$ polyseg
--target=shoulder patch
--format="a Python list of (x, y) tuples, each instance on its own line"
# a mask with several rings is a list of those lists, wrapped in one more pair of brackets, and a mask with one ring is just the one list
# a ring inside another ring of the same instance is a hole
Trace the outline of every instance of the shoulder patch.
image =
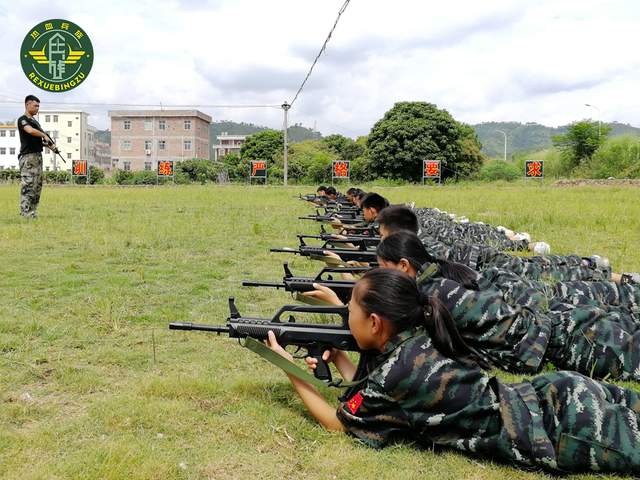
[(348, 407), (352, 414), (356, 413), (360, 407), (363, 401), (363, 398), (360, 391), (358, 391), (351, 399), (346, 402), (347, 407)]
[(28, 123), (26, 119), (22, 119), (20, 123), (21, 123), (22, 126), (26, 126)]

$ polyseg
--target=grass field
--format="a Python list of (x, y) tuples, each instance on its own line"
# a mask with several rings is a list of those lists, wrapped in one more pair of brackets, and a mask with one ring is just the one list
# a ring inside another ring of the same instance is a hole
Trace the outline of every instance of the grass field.
[[(268, 253), (269, 247), (295, 245), (295, 233), (317, 233), (318, 225), (296, 219), (311, 208), (292, 196), (313, 188), (223, 187), (204, 186), (145, 188), (45, 187), (38, 220), (29, 222), (18, 217), (18, 187), (0, 185), (0, 477), (4, 479), (216, 479), (239, 478), (282, 479), (431, 478), (444, 479), (545, 478), (545, 474), (523, 471), (449, 452), (436, 453), (401, 444), (376, 452), (344, 435), (325, 433), (306, 413), (283, 374), (231, 340), (202, 333), (168, 331), (169, 321), (223, 323), (228, 315), (226, 297), (235, 296), (241, 313), (267, 317), (291, 298), (284, 292), (240, 288), (243, 278), (276, 280), (282, 276), (282, 261), (289, 260), (294, 272), (313, 273), (321, 266), (309, 260)], [(550, 242), (554, 253), (599, 253), (610, 258), (615, 271), (640, 271), (640, 190), (631, 188), (523, 186), (376, 188), (394, 202), (415, 201), (418, 206), (434, 206), (479, 220), (530, 232), (533, 238)], [(500, 375), (513, 381), (519, 377)], [(329, 399), (337, 395), (327, 389)], [(597, 478), (587, 475), (569, 478)]]

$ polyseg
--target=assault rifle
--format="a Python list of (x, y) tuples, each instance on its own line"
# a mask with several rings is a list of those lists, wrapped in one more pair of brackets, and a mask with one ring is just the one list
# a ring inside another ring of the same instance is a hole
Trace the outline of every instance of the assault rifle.
[[(360, 351), (350, 331), (348, 324), (348, 312), (347, 307), (332, 307), (288, 305), (283, 307), (270, 319), (247, 317), (241, 316), (235, 304), (234, 298), (229, 298), (230, 315), (225, 326), (219, 325), (207, 325), (188, 323), (170, 323), (168, 328), (176, 330), (190, 330), (205, 331), (220, 334), (228, 334), (230, 338), (244, 339), (249, 337), (259, 341), (267, 340), (269, 331), (273, 332), (279, 344), (283, 346), (295, 346), (306, 351), (309, 356), (318, 360), (317, 366), (314, 372), (316, 378), (323, 381), (328, 385), (332, 385), (332, 378), (330, 368), (322, 358), (324, 351), (334, 348), (349, 351)], [(341, 324), (312, 324), (298, 323), (293, 315), (297, 313), (330, 314), (339, 314), (342, 320)], [(285, 314), (289, 314), (287, 319), (283, 319)]]
[[(368, 238), (373, 237), (379, 237), (378, 226), (371, 224), (364, 226), (353, 225), (345, 226), (342, 230), (343, 234), (351, 236), (356, 236)], [(321, 235), (329, 234), (322, 223), (320, 226), (321, 231)]]
[(370, 267), (348, 267), (344, 268), (324, 267), (316, 277), (295, 277), (289, 268), (288, 263), (284, 263), (284, 270), (285, 274), (281, 283), (246, 281), (242, 281), (242, 286), (251, 287), (256, 287), (283, 288), (286, 292), (298, 293), (316, 290), (313, 286), (314, 283), (322, 285), (332, 289), (345, 305), (350, 299), (352, 290), (355, 284), (355, 280), (334, 279), (332, 274), (339, 273), (358, 273), (369, 271)]
[[(376, 252), (358, 249), (346, 249), (328, 248), (314, 247), (306, 245), (300, 245), (297, 249), (293, 248), (274, 248), (270, 249), (271, 252), (282, 253), (292, 253), (302, 256), (306, 256), (311, 259), (325, 261), (329, 263), (341, 264), (343, 262), (353, 261), (360, 262), (366, 262), (372, 265), (377, 265)], [(334, 258), (324, 254), (325, 251), (334, 253), (341, 257), (342, 262), (337, 261), (333, 262)]]
[(319, 213), (315, 215), (301, 216), (297, 219), (306, 220), (313, 220), (317, 222), (330, 223), (334, 224), (339, 223), (343, 225), (355, 225), (362, 224), (365, 222), (363, 217), (357, 217), (357, 216), (348, 214), (343, 216), (344, 215), (329, 214), (323, 215)]
[(49, 136), (47, 136), (48, 138), (46, 139), (42, 138), (43, 145), (50, 149), (52, 151), (59, 156), (62, 161), (66, 164), (66, 160), (65, 160), (57, 146)]
[(358, 246), (362, 245), (374, 247), (378, 245), (380, 241), (380, 237), (366, 236), (342, 236), (345, 238), (338, 238), (334, 235), (325, 233), (318, 235), (305, 235), (299, 234), (296, 236), (300, 239), (310, 239), (321, 240), (327, 244), (332, 244), (330, 245), (349, 243)]

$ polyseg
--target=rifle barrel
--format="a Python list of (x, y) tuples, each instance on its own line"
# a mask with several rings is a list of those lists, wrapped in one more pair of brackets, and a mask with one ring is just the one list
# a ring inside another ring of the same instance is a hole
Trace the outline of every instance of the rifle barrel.
[(213, 325), (209, 325), (189, 323), (178, 322), (174, 322), (169, 324), (169, 328), (175, 330), (187, 330), (206, 331), (218, 333), (229, 333), (229, 329), (227, 326)]
[(259, 287), (280, 288), (285, 288), (285, 284), (283, 283), (268, 282), (250, 281), (243, 281), (241, 286), (248, 287)]

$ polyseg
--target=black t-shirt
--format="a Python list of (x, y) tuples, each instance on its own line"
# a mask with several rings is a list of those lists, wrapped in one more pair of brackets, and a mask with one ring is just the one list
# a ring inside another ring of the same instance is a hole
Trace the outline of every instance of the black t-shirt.
[(19, 155), (19, 157), (31, 153), (39, 153), (43, 151), (43, 147), (42, 138), (31, 135), (23, 130), (28, 125), (37, 130), (44, 132), (38, 121), (34, 118), (29, 118), (26, 114), (17, 119), (17, 125), (19, 133), (21, 144)]

